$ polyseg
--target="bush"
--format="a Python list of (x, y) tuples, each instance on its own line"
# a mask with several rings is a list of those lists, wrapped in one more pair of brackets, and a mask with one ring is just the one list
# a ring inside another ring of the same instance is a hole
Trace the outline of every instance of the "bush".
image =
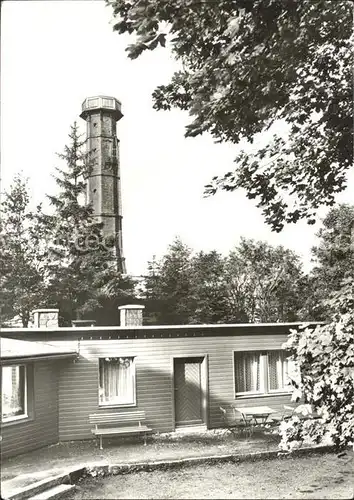
[(304, 327), (298, 331), (292, 330), (288, 340), (283, 346), (291, 352), (290, 359), (296, 362), (299, 369), (300, 375), (299, 379), (293, 382), (294, 389), (293, 398), (303, 398), (321, 418), (315, 421), (301, 419), (294, 417), (281, 424), (281, 448), (289, 450), (294, 449), (305, 440), (313, 442), (320, 442), (328, 436), (337, 448), (343, 448), (350, 445), (354, 446), (354, 281), (350, 278), (343, 282), (343, 286), (339, 292), (335, 292), (327, 304), (331, 314), (331, 323), (324, 325), (318, 325), (314, 328)]

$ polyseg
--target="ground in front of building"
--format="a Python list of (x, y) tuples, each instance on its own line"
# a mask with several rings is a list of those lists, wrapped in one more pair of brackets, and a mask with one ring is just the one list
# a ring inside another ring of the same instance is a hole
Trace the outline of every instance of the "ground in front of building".
[(84, 478), (77, 484), (76, 491), (67, 498), (71, 500), (98, 499), (167, 499), (171, 498), (188, 499), (217, 499), (221, 498), (254, 499), (352, 499), (354, 494), (353, 481), (353, 453), (339, 459), (336, 454), (314, 454), (308, 456), (296, 457), (287, 457), (239, 463), (222, 463), (215, 465), (201, 465), (178, 468), (162, 471), (142, 472), (110, 476), (103, 478)]

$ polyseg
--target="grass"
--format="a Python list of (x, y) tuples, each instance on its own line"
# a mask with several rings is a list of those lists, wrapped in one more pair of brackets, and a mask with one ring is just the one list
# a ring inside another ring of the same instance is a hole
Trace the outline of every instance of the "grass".
[(235, 498), (240, 499), (349, 499), (353, 498), (353, 452), (342, 458), (330, 453), (324, 454), (313, 453), (303, 457), (285, 457), (254, 462), (230, 463), (222, 463), (214, 465), (200, 465), (192, 467), (181, 467), (163, 471), (141, 472), (97, 478), (87, 477), (80, 481), (75, 492), (67, 497), (72, 500), (97, 499), (199, 499)]

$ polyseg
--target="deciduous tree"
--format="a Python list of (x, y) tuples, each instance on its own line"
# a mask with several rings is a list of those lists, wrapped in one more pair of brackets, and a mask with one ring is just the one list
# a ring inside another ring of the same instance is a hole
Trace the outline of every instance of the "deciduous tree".
[(190, 249), (177, 238), (170, 247), (167, 254), (158, 262), (150, 263), (150, 270), (146, 283), (147, 311), (152, 322), (177, 324), (186, 323), (220, 323), (294, 321), (299, 319), (299, 312), (303, 306), (305, 298), (304, 291), (304, 278), (298, 256), (282, 247), (273, 247), (264, 242), (250, 240), (243, 238), (240, 243), (227, 257), (223, 257), (216, 251), (192, 253)]
[(225, 284), (227, 288), (228, 306), (228, 321), (260, 322), (295, 321), (299, 320), (299, 312), (303, 306), (304, 300), (303, 290), (305, 285), (302, 267), (298, 256), (293, 252), (281, 246), (273, 246), (261, 241), (255, 241), (251, 239), (241, 238), (240, 244), (229, 254), (225, 268)]
[[(237, 155), (234, 169), (219, 178), (215, 177), (206, 188), (206, 193), (215, 193), (218, 188), (232, 191), (240, 187), (245, 188), (248, 197), (257, 199), (267, 222), (278, 232), (286, 222), (297, 222), (301, 217), (314, 224), (316, 211), (321, 204), (333, 205), (337, 193), (346, 188), (348, 170), (353, 164), (352, 105), (352, 75), (353, 51), (352, 17), (353, 2), (349, 0), (136, 0), (105, 0), (112, 8), (117, 33), (128, 33), (135, 36), (133, 43), (127, 47), (129, 57), (133, 59), (159, 46), (169, 45), (173, 55), (182, 65), (182, 69), (176, 72), (169, 83), (158, 87), (153, 94), (155, 109), (169, 110), (174, 107), (188, 111), (192, 118), (186, 129), (186, 137), (192, 137), (207, 131), (218, 141), (239, 144), (242, 139), (252, 142), (267, 131), (272, 135), (265, 146), (256, 147), (251, 155), (246, 149)], [(278, 129), (271, 128), (278, 123)]]
[(329, 311), (325, 304), (332, 292), (340, 290), (343, 279), (347, 277), (354, 277), (354, 207), (349, 205), (342, 204), (331, 209), (327, 214), (322, 221), (322, 226), (316, 235), (318, 239), (316, 245), (311, 250), (313, 258), (312, 259), (314, 266), (306, 278), (307, 280), (307, 298), (304, 308), (308, 320), (330, 320)]
[(42, 211), (39, 205), (34, 211), (30, 207), (30, 201), (27, 182), (21, 175), (16, 175), (8, 191), (4, 193), (0, 211), (0, 238), (1, 242), (0, 251), (0, 265), (1, 269), (0, 282), (1, 321), (5, 322), (18, 316), (22, 322), (23, 326), (27, 328), (30, 318), (31, 312), (34, 308), (45, 305), (47, 298), (48, 262), (45, 241), (45, 228), (41, 223)]

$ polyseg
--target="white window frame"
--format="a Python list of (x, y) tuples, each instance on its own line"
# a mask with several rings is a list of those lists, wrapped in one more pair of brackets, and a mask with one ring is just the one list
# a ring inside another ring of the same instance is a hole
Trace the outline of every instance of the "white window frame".
[[(269, 354), (273, 352), (285, 352), (281, 349), (268, 349), (266, 350), (257, 350), (253, 351), (247, 350), (233, 351), (233, 368), (234, 386), (234, 390), (235, 398), (259, 397), (275, 395), (276, 394), (286, 394), (291, 393), (293, 389), (290, 384), (286, 385), (282, 388), (278, 389), (270, 389), (269, 372)], [(260, 391), (250, 391), (236, 392), (237, 387), (236, 372), (236, 356), (239, 356), (243, 354), (247, 354), (252, 352), (259, 353), (260, 359)], [(287, 357), (284, 361), (288, 363)]]
[[(262, 356), (262, 353), (258, 351), (252, 351), (246, 350), (248, 351), (234, 351), (233, 355), (234, 371), (234, 378), (235, 394), (238, 396), (244, 396), (248, 395), (253, 396), (262, 395), (264, 392), (264, 360)], [(259, 365), (260, 387), (259, 391), (250, 391), (236, 392), (236, 373), (235, 369), (236, 367), (235, 360), (235, 356), (237, 355), (241, 355), (243, 354), (259, 354)]]
[[(136, 407), (136, 365), (135, 360), (136, 356), (132, 355), (125, 355), (123, 356), (107, 356), (99, 358), (98, 367), (98, 406), (104, 408), (128, 407)], [(104, 362), (108, 358), (128, 358), (132, 360), (133, 370), (132, 378), (133, 392), (133, 401), (131, 402), (119, 403), (115, 403), (111, 401), (103, 402), (101, 401), (100, 394), (101, 389), (100, 382), (100, 375), (101, 363)]]
[[(4, 378), (3, 369), (5, 368), (20, 367), (18, 368), (24, 367), (24, 413), (18, 415), (5, 417), (3, 413), (3, 406), (1, 413), (1, 422), (4, 423), (20, 421), (28, 418), (28, 384), (27, 369), (27, 365), (15, 363), (10, 365), (5, 365), (1, 367), (2, 373), (1, 372), (2, 378), (2, 385), (4, 382)], [(3, 396), (3, 386), (1, 386), (1, 392)]]

